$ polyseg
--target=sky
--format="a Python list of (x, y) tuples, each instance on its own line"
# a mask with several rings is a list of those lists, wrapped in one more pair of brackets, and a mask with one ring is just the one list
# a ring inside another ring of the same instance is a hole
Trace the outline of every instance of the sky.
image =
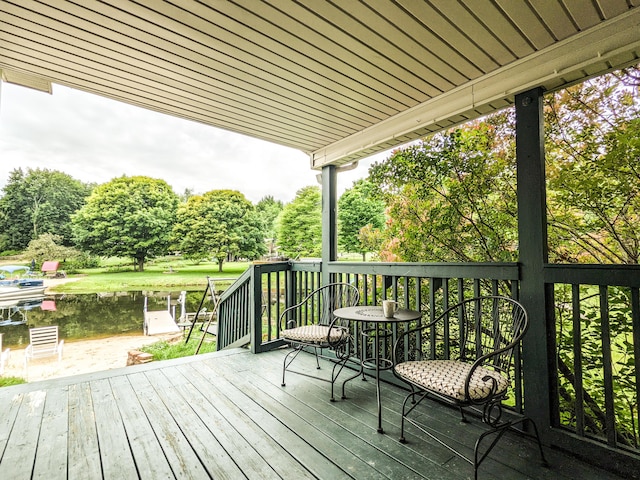
[[(11, 171), (18, 168), (59, 170), (83, 182), (104, 183), (116, 177), (140, 175), (165, 180), (178, 195), (189, 189), (198, 194), (217, 189), (239, 190), (254, 204), (267, 195), (287, 203), (294, 199), (297, 191), (305, 186), (317, 185), (317, 171), (311, 169), (308, 155), (297, 150), (112, 100), (54, 84), (53, 95), (0, 81), (0, 188), (6, 184)], [(369, 163), (385, 157), (383, 153), (361, 161), (357, 169), (338, 174), (338, 195), (351, 186), (355, 180), (366, 177)]]

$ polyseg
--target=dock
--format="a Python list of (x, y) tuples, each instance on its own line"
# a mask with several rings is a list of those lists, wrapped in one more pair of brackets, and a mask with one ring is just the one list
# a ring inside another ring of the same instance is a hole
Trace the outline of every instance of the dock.
[(175, 308), (172, 309), (171, 300), (169, 296), (167, 298), (167, 310), (152, 311), (148, 311), (147, 297), (145, 295), (144, 304), (144, 321), (143, 330), (145, 335), (156, 335), (180, 332), (180, 328), (176, 322), (175, 317)]
[(161, 311), (148, 311), (144, 312), (144, 331), (145, 335), (155, 335), (180, 332), (180, 329), (170, 312), (163, 310)]

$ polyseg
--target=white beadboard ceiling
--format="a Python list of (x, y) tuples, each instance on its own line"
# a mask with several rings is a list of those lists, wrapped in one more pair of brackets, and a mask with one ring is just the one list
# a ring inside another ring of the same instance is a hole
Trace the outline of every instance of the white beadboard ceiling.
[(51, 84), (58, 84), (299, 149), (309, 154), (313, 169), (329, 164), (342, 165), (512, 104), (515, 94), (540, 85), (550, 91), (640, 60), (640, 0), (99, 0), (0, 0), (0, 70), (3, 80), (51, 92)]

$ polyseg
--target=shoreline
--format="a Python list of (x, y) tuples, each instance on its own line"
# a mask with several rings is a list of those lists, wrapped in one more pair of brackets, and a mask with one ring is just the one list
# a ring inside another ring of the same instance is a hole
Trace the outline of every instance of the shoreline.
[(6, 377), (11, 376), (24, 378), (29, 383), (36, 381), (70, 376), (119, 368), (127, 366), (128, 352), (149, 344), (176, 338), (176, 334), (148, 336), (142, 335), (121, 335), (95, 339), (71, 341), (63, 343), (63, 355), (60, 361), (54, 356), (39, 359), (31, 360), (25, 371), (24, 356), (25, 349), (11, 349), (9, 358), (2, 376)]

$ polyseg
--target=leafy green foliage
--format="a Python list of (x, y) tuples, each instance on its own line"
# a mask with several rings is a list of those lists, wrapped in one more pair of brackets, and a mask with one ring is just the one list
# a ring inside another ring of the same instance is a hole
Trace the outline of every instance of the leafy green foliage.
[(173, 232), (174, 243), (189, 259), (200, 260), (213, 256), (217, 259), (220, 271), (225, 260), (238, 257), (255, 259), (265, 252), (263, 223), (252, 204), (240, 192), (229, 190), (214, 190), (204, 194), (190, 197), (186, 203), (180, 206), (177, 213), (177, 219)]
[(178, 204), (178, 198), (165, 181), (142, 176), (132, 177), (123, 176), (97, 187), (87, 200), (86, 204), (73, 216), (73, 230), (76, 241), (79, 247), (95, 255), (112, 256), (124, 256), (134, 259), (140, 271), (144, 270), (144, 264), (147, 259), (166, 253), (170, 243), (170, 237)]
[(27, 383), (25, 379), (20, 377), (6, 376), (0, 376), (0, 387), (12, 386)]
[(366, 233), (382, 229), (385, 221), (384, 212), (385, 205), (380, 199), (375, 197), (373, 192), (374, 186), (366, 180), (359, 180), (353, 184), (352, 188), (345, 191), (338, 201), (338, 242), (346, 252), (361, 253), (365, 261), (366, 251), (372, 251), (368, 248), (376, 244), (362, 239), (371, 239), (371, 236), (360, 237), (361, 229), (367, 227)]
[(322, 245), (322, 220), (321, 213), (322, 209), (320, 188), (314, 186), (308, 186), (299, 190), (291, 203), (285, 205), (278, 219), (277, 236), (277, 243), (282, 254), (293, 258), (315, 256), (320, 256)]
[(284, 207), (282, 201), (276, 201), (272, 196), (268, 196), (261, 199), (256, 205), (256, 211), (261, 222), (265, 235), (265, 240), (267, 244), (269, 255), (273, 255), (275, 251), (276, 232), (277, 226), (276, 220)]
[(30, 241), (45, 233), (60, 235), (62, 244), (68, 246), (73, 244), (70, 216), (84, 204), (85, 199), (91, 191), (91, 187), (76, 180), (62, 172), (44, 169), (28, 169), (26, 175), (20, 168), (11, 172), (9, 179), (3, 190), (4, 194), (0, 199), (0, 232), (4, 232), (0, 240), (3, 245), (2, 249), (24, 249)]
[(638, 263), (640, 256), (640, 235), (637, 226), (640, 221), (640, 122), (640, 96), (637, 87), (628, 86), (629, 76), (623, 72), (617, 75), (607, 75), (546, 97), (545, 104), (547, 137), (545, 144), (547, 159), (550, 251), (554, 260), (567, 262), (624, 263)]
[[(193, 338), (186, 344), (183, 342), (171, 343), (164, 341), (159, 342), (144, 346), (140, 348), (141, 351), (152, 354), (155, 361), (177, 358), (194, 355), (199, 342), (198, 338)], [(199, 354), (214, 352), (216, 351), (216, 342), (204, 341), (200, 349)]]
[(28, 246), (22, 255), (26, 259), (36, 260), (35, 261), (37, 265), (41, 265), (44, 261), (53, 260), (63, 261), (74, 250), (61, 244), (61, 236), (49, 233), (41, 235), (35, 239), (30, 241)]
[(506, 121), (508, 117), (504, 114), (493, 118), (492, 123), (474, 123), (467, 127), (436, 135), (429, 140), (396, 151), (385, 161), (371, 165), (369, 178), (388, 204), (388, 220), (385, 243), (380, 256), (386, 261), (517, 261), (517, 216), (515, 182), (515, 160), (508, 150), (503, 148), (503, 140), (493, 123)]

